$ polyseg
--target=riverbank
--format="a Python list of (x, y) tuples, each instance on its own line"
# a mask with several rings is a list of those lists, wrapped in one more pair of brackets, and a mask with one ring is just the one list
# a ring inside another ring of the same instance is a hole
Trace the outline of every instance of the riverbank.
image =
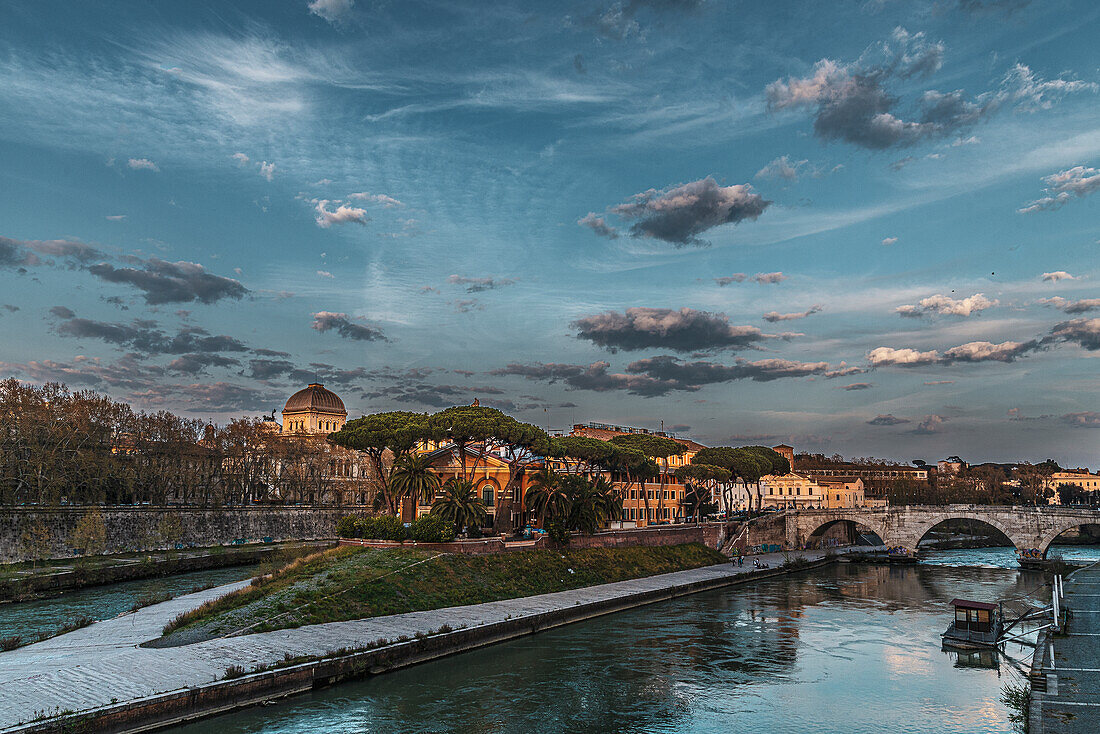
[(719, 552), (695, 543), (676, 546), (535, 550), (479, 556), (437, 553), (413, 548), (373, 548), (345, 546), (302, 558), (268, 577), (171, 621), (162, 638), (147, 644), (156, 648), (195, 643), (218, 637), (482, 603), (569, 590), (717, 564), (726, 560)]
[[(82, 725), (99, 731), (122, 732), (159, 727), (255, 704), (359, 676), (370, 675), (661, 600), (785, 573), (781, 553), (764, 557), (771, 569), (761, 570), (724, 564), (530, 597), (223, 638), (173, 648), (149, 649), (137, 645), (158, 635), (162, 626), (181, 612), (244, 585), (238, 584), (184, 597), (15, 651), (0, 658), (0, 728), (4, 731), (51, 732)], [(803, 554), (815, 564), (831, 563), (820, 551)]]
[(15, 602), (52, 596), (71, 590), (191, 572), (245, 565), (255, 565), (277, 559), (285, 563), (300, 555), (333, 546), (335, 541), (313, 541), (307, 542), (259, 543), (235, 546), (218, 546), (180, 550), (107, 555), (47, 562), (37, 566), (25, 562), (0, 566), (0, 602)]

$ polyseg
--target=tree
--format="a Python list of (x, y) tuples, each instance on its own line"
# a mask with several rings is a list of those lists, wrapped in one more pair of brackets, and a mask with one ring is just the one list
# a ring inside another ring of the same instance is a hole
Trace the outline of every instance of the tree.
[[(476, 405), (451, 407), (432, 415), (428, 422), (435, 434), (452, 443), (459, 460), (463, 477), (471, 481), (478, 468), (492, 456), (506, 463), (509, 469), (509, 475), (504, 487), (494, 499), (494, 531), (504, 533), (512, 532), (512, 517), (513, 491), (526, 469), (541, 461), (549, 453), (550, 437), (541, 429), (534, 425), (520, 422), (496, 409)], [(467, 460), (471, 454), (474, 460), (471, 467)]]
[[(666, 480), (668, 473), (668, 465), (667, 461), (670, 456), (686, 454), (687, 449), (684, 445), (672, 439), (650, 434), (624, 434), (616, 436), (610, 440), (611, 444), (619, 448), (635, 450), (660, 463), (657, 517), (658, 523), (662, 518), (662, 512), (664, 503)], [(643, 492), (646, 510), (647, 521), (649, 517), (648, 492)]]
[(759, 446), (750, 446), (739, 449), (757, 459), (757, 470), (755, 474), (755, 479), (748, 480), (744, 476), (742, 480), (755, 482), (757, 493), (757, 510), (762, 510), (763, 492), (760, 481), (763, 476), (780, 476), (790, 473), (791, 469), (788, 460), (780, 454), (769, 447)]
[(406, 497), (412, 498), (414, 507), (420, 502), (421, 498), (432, 500), (436, 491), (440, 486), (440, 478), (433, 472), (431, 458), (426, 454), (404, 455), (395, 465), (390, 476), (390, 493), (398, 503)]
[(590, 481), (575, 475), (566, 478), (564, 482), (568, 500), (565, 524), (568, 529), (590, 534), (602, 528), (608, 521), (620, 518), (622, 514), (622, 499), (607, 480), (602, 476)]
[(161, 540), (165, 545), (166, 550), (171, 550), (174, 544), (178, 542), (182, 539), (182, 524), (178, 515), (174, 514), (165, 514), (158, 523), (157, 528), (157, 533)]
[(614, 460), (616, 453), (616, 446), (607, 441), (589, 437), (577, 436), (564, 436), (552, 438), (549, 453), (551, 457), (564, 459), (566, 464), (566, 472), (583, 474), (587, 476), (603, 468)]
[(32, 568), (36, 567), (37, 561), (45, 559), (49, 557), (52, 546), (51, 534), (48, 527), (42, 521), (37, 521), (22, 532), (20, 540), (24, 553), (32, 562)]
[(455, 477), (444, 483), (432, 504), (431, 513), (453, 523), (456, 528), (480, 527), (487, 517), (487, 512), (485, 507), (478, 498), (474, 484), (466, 479)]
[(106, 531), (104, 519), (101, 511), (97, 508), (82, 516), (76, 525), (70, 537), (70, 545), (79, 551), (82, 556), (100, 555), (104, 552), (106, 545)]
[(563, 516), (568, 504), (568, 497), (563, 487), (563, 480), (568, 475), (559, 473), (549, 466), (545, 466), (534, 474), (528, 487), (526, 495), (527, 506), (538, 515), (540, 526), (546, 527), (550, 519)]
[(364, 453), (372, 469), (375, 493), (382, 498), (384, 509), (390, 514), (396, 516), (399, 510), (397, 499), (390, 493), (392, 471), (402, 458), (412, 453), (420, 442), (436, 437), (426, 414), (403, 411), (394, 411), (374, 414), (348, 421), (340, 431), (328, 435), (327, 439), (331, 444)]
[[(732, 475), (728, 469), (712, 465), (695, 463), (693, 458), (693, 463), (676, 469), (676, 476), (685, 483), (685, 496), (691, 498), (690, 506), (691, 514), (697, 523), (700, 519), (702, 508), (707, 504), (711, 504), (713, 493), (729, 483)], [(705, 495), (700, 493), (700, 489), (707, 489)]]

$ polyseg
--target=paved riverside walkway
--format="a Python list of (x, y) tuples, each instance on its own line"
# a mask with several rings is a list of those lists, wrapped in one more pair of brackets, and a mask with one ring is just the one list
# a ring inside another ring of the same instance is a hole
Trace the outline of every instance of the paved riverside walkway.
[[(0, 653), (0, 732), (37, 718), (65, 712), (78, 712), (213, 682), (224, 677), (227, 666), (238, 665), (248, 670), (282, 661), (285, 656), (320, 656), (337, 649), (365, 647), (378, 641), (431, 632), (446, 624), (455, 629), (469, 628), (697, 582), (738, 576), (755, 570), (749, 557), (743, 567), (724, 564), (579, 589), (488, 603), (309, 626), (214, 640), (167, 648), (142, 648), (139, 643), (158, 637), (164, 625), (180, 613), (249, 583), (239, 582), (180, 597), (16, 650)], [(755, 556), (776, 570), (784, 560), (782, 553)], [(808, 560), (818, 560), (826, 554), (821, 551), (799, 552)]]
[[(1095, 564), (1071, 574), (1064, 584), (1064, 606), (1070, 611), (1065, 635), (1046, 636), (1046, 643), (1036, 650), (1032, 678), (1036, 691), (1032, 697), (1031, 734), (1095, 734), (1100, 731), (1100, 566)], [(1041, 690), (1042, 684), (1036, 682), (1045, 680), (1046, 690)]]

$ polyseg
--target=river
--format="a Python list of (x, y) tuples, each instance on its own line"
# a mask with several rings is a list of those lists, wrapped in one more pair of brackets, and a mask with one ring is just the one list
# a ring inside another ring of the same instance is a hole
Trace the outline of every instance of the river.
[(108, 619), (129, 611), (137, 601), (145, 597), (169, 595), (173, 597), (201, 588), (228, 583), (249, 578), (256, 573), (256, 566), (237, 566), (178, 574), (162, 577), (117, 583), (68, 591), (58, 596), (31, 601), (0, 604), (0, 637), (19, 636), (30, 642), (37, 632), (53, 632), (72, 619), (86, 617), (96, 620)]
[(1026, 670), (1031, 649), (1010, 643), (1007, 657), (963, 658), (941, 649), (940, 634), (950, 622), (952, 597), (991, 599), (1018, 596), (1042, 583), (1039, 574), (1009, 568), (948, 565), (942, 557), (936, 563), (893, 567), (847, 564), (681, 598), (569, 626), (471, 652), (176, 729), (177, 734), (349, 732), (670, 732), (910, 733), (917, 732), (1012, 732), (1007, 709), (999, 700), (1003, 683), (1021, 681), (1016, 665)]

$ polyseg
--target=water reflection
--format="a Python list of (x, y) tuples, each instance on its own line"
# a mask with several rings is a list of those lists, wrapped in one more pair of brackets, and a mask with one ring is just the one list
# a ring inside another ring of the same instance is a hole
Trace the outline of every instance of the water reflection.
[(953, 597), (1002, 598), (1034, 582), (1033, 575), (1016, 570), (839, 565), (821, 571), (681, 598), (323, 691), (281, 705), (243, 712), (178, 730), (187, 734), (243, 732), (630, 732), (976, 732), (1011, 732), (999, 695), (1002, 680), (1018, 675), (1012, 666), (942, 650), (939, 635), (949, 622)]

